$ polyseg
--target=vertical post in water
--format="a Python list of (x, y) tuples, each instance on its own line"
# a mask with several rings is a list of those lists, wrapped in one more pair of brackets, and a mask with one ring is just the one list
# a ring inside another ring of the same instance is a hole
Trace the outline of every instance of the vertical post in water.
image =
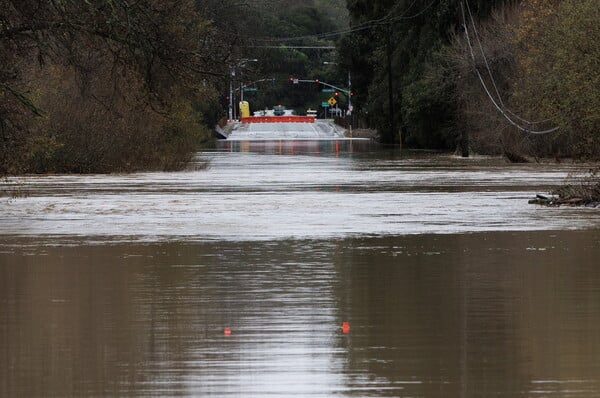
[(393, 101), (393, 85), (392, 62), (392, 45), (391, 41), (392, 27), (391, 23), (388, 23), (387, 28), (387, 54), (388, 84), (389, 106), (388, 110), (389, 114), (389, 129), (390, 129), (384, 137), (383, 142), (389, 144), (394, 144), (395, 128), (394, 106)]
[(461, 136), (460, 144), (461, 148), (461, 155), (464, 159), (470, 156), (469, 151), (469, 136), (467, 131), (463, 127), (463, 130)]
[(232, 70), (230, 66), (229, 87), (229, 103), (228, 116), (229, 120), (233, 120), (233, 68)]

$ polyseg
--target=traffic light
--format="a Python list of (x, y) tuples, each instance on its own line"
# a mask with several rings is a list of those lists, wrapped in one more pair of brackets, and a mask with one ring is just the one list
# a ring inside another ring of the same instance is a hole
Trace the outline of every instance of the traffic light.
[(337, 97), (339, 97), (339, 92), (335, 91), (337, 92), (334, 92), (334, 96)]

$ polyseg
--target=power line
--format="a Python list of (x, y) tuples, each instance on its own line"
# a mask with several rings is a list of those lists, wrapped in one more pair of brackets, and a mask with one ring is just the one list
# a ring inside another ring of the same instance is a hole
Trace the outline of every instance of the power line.
[[(538, 134), (538, 135), (551, 133), (558, 130), (559, 126), (545, 130), (532, 130), (522, 126), (509, 117), (507, 110), (500, 106), (493, 97), (482, 76), (476, 64), (476, 60), (471, 42), (466, 19), (464, 3), (468, 6), (468, 0), (463, 0), (465, 1), (460, 3), (462, 16), (463, 18), (465, 34), (473, 63), (474, 68), (481, 84), (492, 103), (495, 107), (507, 120), (511, 124), (521, 131), (531, 134)], [(474, 26), (474, 19), (471, 14), (472, 22)], [(483, 55), (485, 59), (485, 54), (483, 54)], [(533, 124), (531, 121), (529, 124)], [(490, 74), (491, 76), (491, 69)]]
[(416, 2), (416, 1), (412, 3), (403, 15), (396, 17), (392, 18), (389, 22), (394, 22), (404, 20), (408, 20), (416, 18), (422, 15), (423, 14), (437, 2), (439, 0), (434, 0), (431, 2), (424, 8), (420, 11), (412, 15), (408, 16), (406, 16), (406, 14), (412, 7)]
[(257, 42), (263, 42), (267, 43), (272, 42), (283, 42), (298, 41), (310, 39), (322, 39), (339, 36), (345, 34), (356, 32), (369, 29), (376, 25), (373, 25), (382, 19), (378, 19), (376, 20), (371, 20), (357, 25), (351, 28), (347, 28), (339, 30), (327, 32), (316, 34), (312, 34), (308, 35), (287, 37), (275, 38), (253, 38), (251, 39)]
[(480, 51), (484, 60), (490, 79), (493, 85), (500, 104), (504, 107), (504, 103), (503, 102), (496, 83), (494, 78), (482, 45), (478, 31), (475, 24), (473, 15), (472, 14), (469, 2), (465, 0), (466, 7), (469, 14), (475, 36), (478, 42)]
[(311, 39), (322, 39), (334, 37), (357, 32), (400, 21), (413, 19), (419, 17), (435, 4), (439, 0), (433, 0), (425, 7), (414, 14), (407, 16), (406, 15), (416, 3), (419, 0), (414, 0), (401, 15), (397, 16), (392, 15), (396, 10), (400, 3), (398, 3), (383, 17), (366, 21), (349, 28), (317, 34), (277, 38), (253, 38), (252, 40), (259, 42), (284, 42), (297, 41)]
[(539, 124), (551, 121), (553, 119), (544, 119), (546, 120), (532, 122), (528, 120), (521, 117), (506, 107), (503, 101), (488, 61), (487, 57), (485, 53), (479, 33), (468, 0), (465, 0), (466, 6), (477, 42), (487, 70), (489, 78), (493, 85), (499, 103), (506, 112), (511, 114), (514, 117), (527, 124), (532, 125)]

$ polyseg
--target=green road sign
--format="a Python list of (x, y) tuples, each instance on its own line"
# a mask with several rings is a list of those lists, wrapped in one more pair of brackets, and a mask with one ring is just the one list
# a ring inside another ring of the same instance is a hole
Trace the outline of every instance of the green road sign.
[(258, 90), (258, 88), (254, 87), (244, 87), (243, 90), (245, 92), (257, 92)]
[(327, 101), (323, 101), (325, 102), (322, 102), (321, 106), (325, 108), (329, 107), (329, 103)]
[(323, 87), (322, 92), (329, 93), (335, 92), (335, 89), (331, 88), (324, 88)]

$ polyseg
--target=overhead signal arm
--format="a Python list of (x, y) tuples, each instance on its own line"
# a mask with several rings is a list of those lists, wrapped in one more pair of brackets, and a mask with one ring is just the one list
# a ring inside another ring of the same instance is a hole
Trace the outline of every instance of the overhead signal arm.
[(257, 83), (259, 83), (267, 81), (275, 82), (276, 79), (274, 78), (266, 78), (264, 79), (256, 80), (246, 84), (244, 84), (240, 87), (235, 89), (236, 92), (240, 90), (241, 89), (243, 90), (249, 87), (253, 86)]
[(319, 81), (316, 81), (320, 84), (334, 89), (347, 95), (348, 96), (352, 95), (350, 90), (345, 89), (332, 85), (331, 84)]
[(307, 83), (319, 83), (319, 80), (314, 80), (301, 79), (293, 77), (290, 77), (290, 82), (294, 83), (292, 84)]
[(294, 84), (304, 83), (308, 83), (319, 84), (336, 90), (343, 93), (348, 97), (352, 95), (351, 91), (319, 80), (317, 79), (307, 80), (309, 79), (301, 79), (293, 77), (290, 77), (289, 81), (293, 83)]

